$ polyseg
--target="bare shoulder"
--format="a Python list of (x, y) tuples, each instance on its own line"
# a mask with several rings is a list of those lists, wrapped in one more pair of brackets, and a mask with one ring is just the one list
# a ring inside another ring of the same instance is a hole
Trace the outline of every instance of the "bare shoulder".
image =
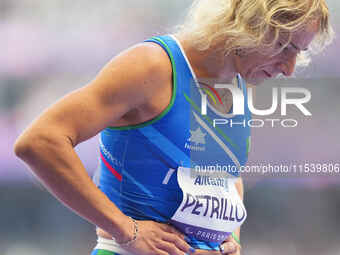
[(168, 80), (172, 73), (171, 63), (169, 58), (167, 54), (162, 47), (157, 44), (150, 42), (145, 42), (136, 45), (124, 51), (114, 58), (113, 57), (112, 61), (108, 64), (114, 66), (120, 65), (120, 69), (125, 69), (126, 74), (129, 78), (133, 78), (133, 74), (138, 77), (139, 74), (143, 74), (145, 79), (149, 78), (154, 80), (161, 81)]
[(129, 124), (141, 122), (150, 117), (158, 111), (154, 108), (149, 106), (148, 102), (153, 102), (154, 97), (165, 91), (164, 89), (171, 80), (171, 65), (167, 55), (161, 47), (151, 43), (143, 43), (134, 46), (122, 52), (105, 65), (95, 78), (83, 87), (70, 93), (51, 106), (38, 117), (24, 133), (25, 140), (21, 138), (22, 144), (29, 143), (37, 137), (55, 139), (62, 137), (66, 137), (71, 141), (74, 146), (83, 141), (88, 139), (107, 127), (122, 120), (131, 112), (135, 112), (131, 119), (122, 124)]
[[(125, 50), (115, 57), (104, 67), (93, 81), (89, 85), (93, 90), (98, 99), (103, 102), (107, 102), (106, 106), (111, 117), (110, 121), (105, 125), (110, 126), (122, 126), (138, 124), (144, 122), (153, 118), (162, 112), (170, 102), (172, 90), (172, 69), (171, 62), (167, 54), (162, 47), (155, 43), (149, 42), (145, 42), (135, 45)], [(118, 112), (114, 110), (119, 108), (119, 114), (111, 114)]]
[[(120, 126), (138, 124), (150, 120), (158, 115), (167, 107), (170, 102), (172, 94), (172, 66), (169, 57), (164, 49), (157, 44), (150, 42), (145, 42), (134, 46), (123, 52), (114, 59), (107, 70), (114, 70), (114, 66), (119, 66), (123, 73), (119, 74), (126, 76), (130, 80), (129, 84), (125, 84), (124, 88), (120, 87), (121, 93), (126, 89), (126, 100), (133, 104), (128, 111), (121, 118), (110, 123), (110, 126)], [(114, 91), (110, 91), (109, 95)]]
[(134, 100), (129, 100), (136, 106), (137, 106), (146, 102), (172, 78), (172, 72), (171, 63), (165, 51), (158, 45), (154, 43), (147, 42), (138, 44), (122, 52), (111, 60), (101, 71), (92, 83), (93, 86), (100, 86), (109, 90), (107, 94), (116, 93), (118, 89), (120, 95), (125, 94), (133, 96)]
[(153, 97), (155, 93), (169, 87), (168, 85), (172, 83), (172, 65), (168, 55), (165, 51), (160, 45), (150, 42), (146, 42), (136, 46), (136, 50), (141, 52), (142, 59), (146, 59), (143, 65), (143, 68), (147, 68), (151, 79), (152, 79), (152, 83), (149, 84), (152, 89), (151, 97)]

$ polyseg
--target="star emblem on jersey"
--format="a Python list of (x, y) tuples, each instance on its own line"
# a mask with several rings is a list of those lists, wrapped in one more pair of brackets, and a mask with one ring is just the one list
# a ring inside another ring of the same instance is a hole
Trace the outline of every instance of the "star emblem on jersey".
[(197, 145), (200, 144), (205, 144), (205, 139), (206, 133), (203, 133), (200, 128), (199, 126), (195, 131), (189, 130), (191, 135), (189, 139), (187, 140), (194, 143)]

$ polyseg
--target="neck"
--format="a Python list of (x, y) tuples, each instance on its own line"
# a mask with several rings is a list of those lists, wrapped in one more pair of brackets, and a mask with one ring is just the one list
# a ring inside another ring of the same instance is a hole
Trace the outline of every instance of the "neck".
[(178, 38), (187, 57), (198, 80), (199, 79), (212, 79), (218, 82), (224, 82), (231, 83), (233, 78), (235, 77), (237, 73), (235, 67), (235, 58), (232, 54), (224, 56), (223, 50), (209, 49), (202, 51), (195, 48), (190, 44), (190, 42), (182, 38)]

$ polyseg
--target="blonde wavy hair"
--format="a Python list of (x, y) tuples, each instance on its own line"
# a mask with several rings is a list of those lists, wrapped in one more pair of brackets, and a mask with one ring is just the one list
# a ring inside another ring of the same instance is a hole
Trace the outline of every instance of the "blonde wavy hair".
[[(236, 49), (256, 50), (274, 47), (278, 40), (281, 33), (288, 33), (288, 38), (282, 46), (280, 50), (287, 46), (290, 42), (292, 32), (297, 31), (310, 22), (315, 20), (319, 20), (319, 30), (310, 46), (310, 50), (306, 52), (301, 52), (297, 58), (297, 66), (307, 66), (310, 61), (310, 54), (321, 52), (333, 39), (334, 33), (329, 21), (329, 12), (325, 0), (194, 0), (193, 3), (183, 24), (176, 27), (176, 34), (192, 42), (193, 46), (200, 50), (205, 50), (211, 47), (224, 44), (224, 53), (227, 54)], [(268, 35), (269, 32), (274, 34), (268, 42)]]

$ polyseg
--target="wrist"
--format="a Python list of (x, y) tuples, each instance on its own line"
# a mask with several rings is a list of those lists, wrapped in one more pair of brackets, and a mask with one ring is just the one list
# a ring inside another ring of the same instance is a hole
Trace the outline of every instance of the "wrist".
[(125, 216), (127, 217), (122, 222), (121, 227), (122, 225), (122, 228), (119, 234), (115, 236), (112, 237), (118, 244), (124, 246), (128, 246), (134, 242), (137, 238), (138, 230), (138, 222), (130, 217), (129, 216)]

